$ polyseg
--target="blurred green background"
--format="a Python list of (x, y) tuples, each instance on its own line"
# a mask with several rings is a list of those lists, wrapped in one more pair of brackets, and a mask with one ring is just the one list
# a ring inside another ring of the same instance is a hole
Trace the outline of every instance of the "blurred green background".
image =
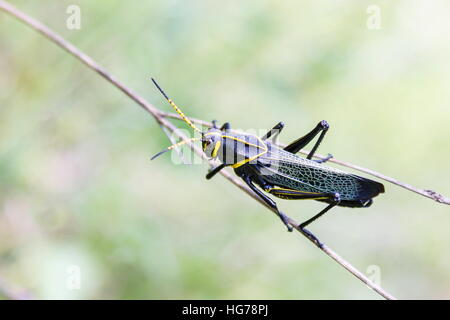
[[(37, 298), (52, 299), (104, 298), (123, 299), (375, 299), (380, 297), (297, 234), (288, 233), (277, 218), (221, 177), (205, 181), (206, 165), (174, 165), (167, 155), (151, 163), (149, 157), (170, 143), (155, 121), (127, 97), (59, 48), (6, 14), (0, 11), (0, 277), (14, 289)], [(153, 75), (188, 115), (207, 120), (230, 121), (235, 128), (269, 129), (280, 120), (287, 124), (280, 138), (286, 143), (306, 133), (324, 118), (332, 128), (318, 151), (383, 173), (422, 188), (450, 195), (450, 89), (450, 4), (446, 1), (376, 1), (381, 11), (381, 30), (367, 28), (368, 10), (373, 1), (234, 1), (220, 2), (194, 1), (13, 1), (17, 7), (50, 26), (159, 108), (172, 111), (148, 79)], [(336, 251), (398, 298), (450, 298), (450, 208), (385, 182), (386, 193), (376, 198), (372, 207), (365, 209), (337, 208), (313, 225), (311, 230)], [(280, 208), (301, 222), (325, 206), (317, 201), (278, 201)], [(81, 10), (81, 30), (67, 29), (67, 5), (78, 4)], [(79, 289), (72, 283), (79, 270)]]

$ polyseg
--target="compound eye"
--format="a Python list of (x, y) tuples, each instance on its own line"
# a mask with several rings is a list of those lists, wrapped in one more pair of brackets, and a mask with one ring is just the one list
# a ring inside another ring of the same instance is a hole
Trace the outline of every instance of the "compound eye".
[(207, 140), (202, 141), (202, 147), (204, 151), (209, 145), (210, 145), (212, 141), (209, 139)]

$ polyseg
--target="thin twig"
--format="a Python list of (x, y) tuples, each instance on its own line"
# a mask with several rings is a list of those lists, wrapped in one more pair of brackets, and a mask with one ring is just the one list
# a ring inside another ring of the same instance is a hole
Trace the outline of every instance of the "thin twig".
[[(75, 57), (90, 68), (98, 73), (104, 78), (127, 95), (129, 97), (153, 116), (157, 122), (168, 129), (173, 132), (179, 137), (183, 139), (187, 138), (184, 134), (179, 131), (175, 125), (165, 119), (165, 113), (159, 110), (140, 96), (120, 82), (92, 59), (70, 43), (41, 23), (33, 18), (20, 11), (5, 1), (0, 0), (0, 9), (13, 16), (33, 29), (37, 31), (66, 51)], [(395, 299), (394, 297), (379, 286), (367, 278), (363, 273), (359, 271), (332, 250), (327, 245), (319, 246), (317, 247), (369, 287), (386, 299)], [(255, 195), (242, 181), (225, 170), (219, 172), (227, 179), (260, 203), (266, 206), (264, 202)], [(190, 143), (189, 146), (199, 155), (204, 159), (206, 159), (205, 155), (197, 145)], [(309, 237), (298, 227), (298, 223), (292, 219), (288, 218), (291, 225), (309, 239)]]

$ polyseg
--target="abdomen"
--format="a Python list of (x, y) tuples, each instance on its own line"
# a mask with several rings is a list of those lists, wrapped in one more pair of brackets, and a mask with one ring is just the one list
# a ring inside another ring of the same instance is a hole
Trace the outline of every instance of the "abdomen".
[[(272, 150), (268, 153), (258, 158), (258, 170), (264, 180), (276, 186), (303, 191), (323, 193), (339, 193), (343, 201), (342, 206), (347, 201), (356, 201), (359, 203), (363, 203), (381, 193), (384, 192), (384, 185), (375, 181), (335, 169), (298, 156), (280, 149)], [(349, 206), (356, 206), (356, 204), (348, 203)]]

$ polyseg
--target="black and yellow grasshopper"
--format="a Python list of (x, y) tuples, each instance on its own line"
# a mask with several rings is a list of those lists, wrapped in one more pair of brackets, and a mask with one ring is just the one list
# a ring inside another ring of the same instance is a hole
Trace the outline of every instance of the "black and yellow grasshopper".
[[(289, 231), (293, 230), (285, 214), (279, 210), (276, 203), (261, 190), (279, 198), (291, 200), (310, 199), (328, 203), (327, 207), (311, 218), (297, 226), (318, 245), (322, 244), (305, 227), (335, 206), (350, 207), (369, 207), (372, 203), (372, 198), (385, 191), (383, 184), (374, 181), (357, 175), (347, 173), (323, 164), (333, 156), (329, 155), (325, 159), (313, 160), (313, 156), (324, 137), (329, 127), (326, 121), (319, 122), (316, 127), (307, 134), (282, 148), (273, 143), (273, 139), (278, 135), (285, 125), (281, 121), (262, 137), (245, 133), (238, 133), (231, 130), (229, 123), (225, 123), (222, 127), (218, 128), (215, 121), (210, 129), (204, 133), (193, 124), (159, 86), (152, 78), (155, 85), (173, 108), (190, 127), (201, 134), (201, 138), (192, 138), (173, 145), (155, 155), (153, 159), (165, 152), (191, 141), (201, 141), (203, 151), (207, 157), (220, 159), (221, 164), (207, 173), (206, 178), (210, 179), (221, 170), (230, 165), (257, 196), (274, 209)], [(306, 158), (301, 157), (296, 154), (315, 138), (320, 133), (319, 137)]]

